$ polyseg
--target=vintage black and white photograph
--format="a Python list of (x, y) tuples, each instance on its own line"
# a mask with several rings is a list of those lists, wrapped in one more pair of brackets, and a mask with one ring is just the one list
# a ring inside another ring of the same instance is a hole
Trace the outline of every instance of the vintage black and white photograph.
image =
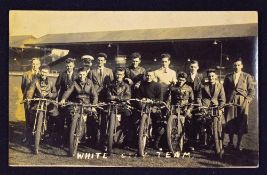
[(67, 167), (140, 167), (205, 168), (238, 168), (242, 167), (257, 168), (259, 164), (259, 122), (258, 81), (258, 13), (254, 11), (52, 11), (10, 10), (9, 15), (9, 136), (8, 153), (10, 166)]

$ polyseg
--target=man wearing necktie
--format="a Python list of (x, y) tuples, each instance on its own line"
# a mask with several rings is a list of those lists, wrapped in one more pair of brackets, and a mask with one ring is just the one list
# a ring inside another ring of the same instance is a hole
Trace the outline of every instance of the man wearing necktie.
[[(26, 72), (22, 75), (22, 79), (21, 88), (23, 96), (23, 99), (25, 99), (27, 90), (28, 90), (29, 86), (32, 82), (32, 81), (38, 77), (40, 73), (39, 69), (41, 65), (40, 59), (38, 58), (32, 58), (31, 70), (30, 70)], [(23, 140), (24, 142), (29, 141), (29, 137), (31, 134), (31, 130), (29, 122), (29, 114), (28, 107), (26, 103), (24, 103), (25, 117), (25, 138)]]
[[(75, 70), (74, 72), (75, 63), (75, 59), (73, 58), (68, 58), (65, 60), (66, 70), (60, 73), (56, 81), (55, 85), (57, 90), (58, 96), (58, 101), (60, 101), (62, 100), (62, 96), (78, 77), (78, 74)], [(68, 139), (67, 138), (70, 127), (71, 118), (70, 113), (69, 107), (59, 107), (60, 117), (59, 117), (57, 122), (57, 126), (59, 137), (59, 142), (60, 146), (63, 146), (63, 142), (66, 143)], [(65, 135), (64, 133), (64, 127), (66, 121), (68, 131)], [(69, 100), (72, 101), (73, 101), (73, 97), (70, 97)]]
[[(224, 82), (224, 86), (226, 94), (226, 103), (235, 103), (241, 106), (230, 106), (225, 109), (225, 115), (227, 123), (226, 127), (226, 131), (229, 135), (229, 142), (228, 144), (229, 148), (235, 148), (240, 152), (242, 149), (242, 136), (248, 132), (248, 119), (249, 105), (255, 96), (255, 84), (253, 79), (251, 75), (242, 71), (243, 67), (242, 59), (237, 57), (234, 61), (233, 69), (234, 67), (234, 72), (226, 75)], [(237, 143), (235, 147), (233, 142), (233, 138), (236, 133), (237, 137)]]
[(198, 73), (199, 65), (198, 61), (196, 60), (191, 60), (189, 67), (189, 71), (188, 75), (189, 75), (187, 78), (187, 84), (192, 88), (194, 93), (194, 97), (197, 97), (201, 86), (203, 83), (203, 75), (200, 73)]
[(166, 93), (170, 84), (172, 83), (176, 83), (177, 81), (176, 72), (173, 70), (169, 68), (170, 62), (171, 62), (170, 59), (171, 58), (170, 54), (166, 53), (162, 54), (161, 55), (162, 67), (159, 69), (155, 71), (155, 80), (161, 84), (162, 89), (162, 93), (163, 99), (166, 99), (167, 97), (167, 93)]
[(106, 95), (105, 91), (108, 84), (114, 79), (113, 75), (113, 71), (105, 66), (107, 59), (107, 55), (104, 53), (99, 53), (97, 56), (97, 68), (93, 69), (89, 72), (89, 79), (92, 81), (96, 91), (98, 93), (99, 97), (99, 101), (104, 101), (106, 97)]

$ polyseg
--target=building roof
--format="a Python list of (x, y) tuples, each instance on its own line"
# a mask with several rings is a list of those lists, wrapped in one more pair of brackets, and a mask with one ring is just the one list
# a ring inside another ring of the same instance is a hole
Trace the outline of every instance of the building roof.
[(255, 23), (251, 23), (249, 24), (220, 25), (212, 26), (203, 26), (191, 27), (171, 28), (149, 29), (126, 30), (116, 31), (91, 32), (77, 33), (55, 34), (49, 34), (35, 40), (26, 43), (26, 45), (35, 46), (41, 46), (52, 47), (69, 44), (94, 44), (117, 43), (145, 42), (151, 42), (179, 40), (184, 40), (216, 38), (246, 37), (250, 37), (257, 36), (258, 32), (258, 25)]
[(9, 47), (16, 48), (25, 48), (25, 45), (23, 45), (27, 42), (28, 43), (35, 42), (33, 41), (37, 39), (31, 35), (20, 35), (18, 36), (10, 36), (9, 39)]

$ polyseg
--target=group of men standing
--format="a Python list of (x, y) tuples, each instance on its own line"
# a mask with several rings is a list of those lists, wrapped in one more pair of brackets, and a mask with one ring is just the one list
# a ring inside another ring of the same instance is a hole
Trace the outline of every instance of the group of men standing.
[[(37, 57), (32, 59), (32, 70), (23, 74), (22, 81), (22, 90), (24, 99), (28, 99), (36, 97), (58, 99), (59, 103), (63, 104), (67, 101), (95, 104), (112, 100), (122, 101), (132, 98), (147, 98), (158, 101), (165, 101), (171, 104), (180, 104), (180, 105), (197, 103), (206, 106), (211, 106), (213, 105), (222, 106), (226, 103), (234, 103), (240, 105), (239, 107), (229, 107), (225, 109), (225, 117), (226, 125), (225, 130), (229, 135), (230, 141), (228, 146), (234, 148), (233, 141), (233, 135), (237, 133), (238, 139), (235, 149), (242, 150), (241, 143), (243, 134), (247, 133), (247, 121), (249, 105), (255, 95), (255, 84), (251, 75), (242, 71), (243, 65), (241, 58), (234, 60), (234, 71), (226, 76), (223, 84), (219, 83), (215, 69), (209, 69), (207, 72), (208, 81), (204, 81), (203, 75), (198, 73), (199, 65), (198, 61), (192, 60), (189, 66), (189, 73), (181, 72), (177, 73), (173, 70), (169, 68), (171, 61), (171, 55), (167, 53), (161, 54), (161, 66), (158, 70), (145, 69), (140, 66), (141, 60), (141, 55), (136, 52), (130, 55), (132, 63), (130, 67), (126, 67), (118, 64), (113, 72), (112, 69), (105, 67), (107, 60), (107, 55), (104, 53), (99, 53), (96, 58), (96, 67), (92, 69), (92, 63), (94, 59), (91, 55), (85, 55), (81, 57), (83, 63), (83, 67), (79, 68), (78, 73), (75, 69), (75, 60), (71, 58), (65, 60), (66, 70), (61, 72), (54, 85), (48, 78), (49, 67), (42, 67), (39, 71), (40, 61)], [(70, 109), (66, 107), (59, 107), (58, 109), (54, 106), (49, 108), (48, 114), (52, 116), (59, 116), (56, 121), (58, 132), (61, 138), (65, 137), (64, 128), (65, 123), (70, 124), (71, 120), (69, 113)], [(188, 127), (190, 131), (188, 137), (192, 140), (196, 139), (197, 131), (197, 123), (193, 121), (192, 111), (193, 107), (189, 105), (184, 111), (184, 115), (192, 121)], [(34, 106), (29, 106), (25, 105), (26, 131), (26, 137), (29, 141), (33, 123), (30, 111)], [(156, 130), (155, 148), (159, 148), (160, 140), (165, 131), (163, 126), (155, 124)], [(127, 140), (129, 142), (135, 131), (128, 120), (126, 128), (126, 132), (130, 135)], [(127, 119), (132, 114), (122, 109), (122, 113)]]

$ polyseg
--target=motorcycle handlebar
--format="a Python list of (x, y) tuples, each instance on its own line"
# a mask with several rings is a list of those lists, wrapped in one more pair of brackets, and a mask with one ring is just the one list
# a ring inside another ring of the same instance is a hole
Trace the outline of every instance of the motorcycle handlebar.
[(58, 104), (58, 101), (44, 98), (35, 98), (31, 99), (25, 99), (21, 102), (19, 103), (21, 104), (32, 101), (45, 101), (50, 102), (56, 104)]

